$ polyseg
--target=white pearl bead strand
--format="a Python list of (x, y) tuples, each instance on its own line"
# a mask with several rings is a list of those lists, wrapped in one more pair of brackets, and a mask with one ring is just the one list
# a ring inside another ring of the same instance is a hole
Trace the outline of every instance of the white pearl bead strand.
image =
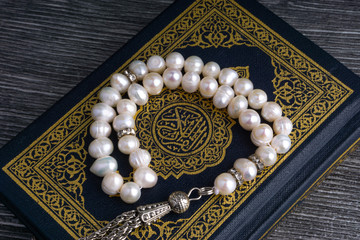
[[(103, 177), (102, 186), (103, 191), (109, 195), (120, 194), (121, 199), (127, 203), (134, 203), (141, 197), (141, 188), (150, 188), (155, 186), (158, 180), (156, 173), (149, 166), (152, 157), (146, 149), (140, 149), (139, 139), (134, 135), (135, 122), (134, 118), (138, 107), (147, 103), (150, 95), (159, 95), (164, 86), (172, 90), (181, 86), (185, 92), (192, 93), (199, 91), (204, 98), (212, 98), (215, 107), (221, 109), (226, 108), (230, 117), (238, 120), (241, 127), (246, 130), (251, 132), (251, 141), (258, 147), (254, 154), (248, 158), (240, 158), (235, 161), (231, 171), (219, 174), (215, 179), (213, 188), (215, 194), (228, 195), (235, 191), (236, 187), (240, 185), (245, 181), (251, 181), (256, 178), (258, 171), (262, 170), (262, 166), (268, 167), (274, 165), (277, 159), (277, 154), (283, 154), (289, 151), (291, 144), (289, 136), (293, 127), (291, 120), (282, 116), (282, 111), (280, 105), (274, 102), (267, 102), (268, 96), (262, 89), (254, 89), (253, 83), (248, 78), (240, 78), (235, 70), (228, 68), (221, 69), (217, 62), (208, 62), (204, 65), (203, 60), (197, 56), (191, 56), (185, 59), (181, 53), (171, 52), (166, 58), (156, 55), (149, 58), (146, 63), (136, 60), (131, 63), (128, 70), (137, 79), (128, 78), (129, 73), (125, 72), (126, 75), (119, 73), (113, 74), (110, 83), (111, 87), (105, 87), (99, 93), (99, 98), (101, 102), (94, 105), (91, 114), (94, 120), (90, 127), (90, 134), (95, 139), (89, 146), (89, 154), (96, 160), (90, 169), (95, 175)], [(129, 163), (134, 170), (133, 181), (124, 184), (122, 176), (116, 172), (118, 167), (115, 159), (109, 155), (113, 152), (113, 144), (108, 138), (111, 132), (111, 122), (119, 137), (118, 147), (121, 152), (129, 155)], [(272, 125), (261, 123), (260, 112), (263, 119)], [(128, 93), (129, 99), (121, 99), (124, 93)], [(116, 107), (118, 113), (117, 117), (113, 107)], [(135, 81), (142, 80), (142, 85)]]

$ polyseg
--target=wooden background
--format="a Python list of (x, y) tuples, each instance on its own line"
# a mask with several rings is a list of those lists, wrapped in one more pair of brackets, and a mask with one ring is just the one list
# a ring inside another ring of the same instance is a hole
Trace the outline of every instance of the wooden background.
[[(170, 4), (172, 0), (120, 1), (110, 0), (101, 2), (96, 0), (80, 1), (56, 1), (0, 0), (0, 146), (2, 146), (38, 117), (144, 27)], [(360, 239), (360, 150), (350, 155), (296, 210), (289, 215), (269, 237), (269, 239)], [(324, 49), (360, 76), (360, 1), (320, 0), (260, 0), (263, 4), (291, 25)], [(34, 235), (0, 202), (0, 239), (32, 239)]]

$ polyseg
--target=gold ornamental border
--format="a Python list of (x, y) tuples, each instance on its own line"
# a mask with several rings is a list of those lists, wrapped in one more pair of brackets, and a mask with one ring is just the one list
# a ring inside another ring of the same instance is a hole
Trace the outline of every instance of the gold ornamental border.
[[(133, 59), (140, 59), (145, 60), (149, 55), (158, 54), (164, 56), (177, 48), (188, 46), (197, 42), (205, 48), (210, 45), (204, 39), (196, 40), (187, 39), (190, 32), (201, 28), (202, 24), (210, 15), (215, 14), (221, 19), (221, 23), (226, 25), (236, 34), (237, 38), (228, 37), (225, 48), (245, 42), (247, 46), (259, 48), (269, 56), (274, 67), (276, 78), (272, 81), (277, 94), (276, 101), (280, 103), (294, 123), (294, 130), (291, 135), (294, 145), (290, 152), (281, 157), (274, 167), (268, 168), (255, 180), (245, 184), (230, 197), (212, 197), (202, 205), (196, 213), (188, 219), (180, 219), (175, 222), (159, 222), (152, 230), (162, 234), (155, 234), (160, 238), (172, 237), (173, 239), (188, 238), (209, 238), (221, 225), (266, 179), (292, 152), (296, 149), (351, 95), (353, 91), (307, 56), (284, 39), (237, 3), (233, 1), (216, 0), (196, 1), (121, 66), (115, 72), (122, 71)], [(104, 82), (97, 87), (30, 145), (2, 169), (62, 227), (74, 238), (80, 237), (98, 228), (104, 224), (96, 219), (85, 209), (81, 186), (79, 192), (75, 192), (73, 185), (61, 185), (52, 178), (50, 172), (44, 172), (44, 166), (48, 160), (59, 154), (67, 147), (75, 147), (80, 159), (84, 161), (83, 145), (75, 146), (71, 145), (71, 141), (79, 134), (86, 135), (86, 130), (91, 121), (89, 113), (92, 105), (96, 102), (96, 96), (98, 91), (110, 81), (110, 75)], [(287, 89), (278, 90), (283, 87), (280, 83), (291, 83), (297, 81), (295, 87), (304, 86), (306, 92), (309, 96), (307, 100), (292, 99), (286, 94)], [(141, 238), (154, 234), (145, 229), (140, 229), (132, 234)], [(80, 160), (79, 168), (75, 173), (81, 177), (77, 181), (84, 182), (86, 178)], [(186, 39), (187, 43), (182, 45)]]

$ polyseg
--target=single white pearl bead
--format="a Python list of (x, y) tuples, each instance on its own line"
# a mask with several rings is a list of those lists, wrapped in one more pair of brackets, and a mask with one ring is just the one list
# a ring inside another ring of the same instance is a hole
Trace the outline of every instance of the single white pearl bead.
[(149, 94), (153, 95), (157, 95), (162, 91), (164, 83), (163, 84), (163, 79), (161, 75), (155, 72), (151, 72), (144, 76), (143, 83), (144, 88), (148, 91)]
[(221, 70), (219, 75), (219, 79), (218, 79), (220, 84), (222, 85), (226, 85), (233, 86), (235, 82), (238, 78), (238, 75), (236, 71), (232, 69), (229, 68), (225, 68)]
[(175, 68), (168, 68), (164, 71), (163, 76), (163, 80), (165, 84), (166, 87), (172, 90), (173, 90), (180, 86), (182, 78), (182, 74), (180, 70)]
[(117, 132), (124, 129), (129, 128), (135, 128), (135, 122), (134, 118), (130, 115), (126, 113), (121, 113), (116, 117), (114, 118), (113, 123), (113, 127), (116, 132)]
[(234, 85), (234, 90), (237, 96), (238, 95), (242, 95), (246, 97), (250, 94), (249, 93), (253, 90), (253, 84), (249, 79), (243, 78), (239, 78), (241, 79), (237, 79)]
[(293, 128), (293, 125), (290, 119), (286, 117), (281, 117), (277, 119), (276, 119), (273, 124), (273, 128), (275, 133), (277, 134), (281, 134), (288, 135), (290, 134)]
[(151, 157), (150, 153), (146, 150), (138, 148), (138, 149), (130, 153), (129, 160), (129, 162), (132, 168), (136, 169), (140, 167), (146, 167), (150, 164), (151, 158)]
[(158, 178), (157, 174), (150, 168), (148, 167), (141, 167), (135, 170), (133, 178), (135, 183), (136, 183), (142, 188), (151, 188), (155, 186), (157, 182)]
[(255, 153), (260, 159), (260, 160), (264, 165), (265, 166), (270, 166), (274, 164), (277, 160), (277, 154), (274, 148), (273, 148), (269, 146), (260, 146), (255, 152)]
[(135, 136), (130, 135), (126, 135), (126, 136), (121, 137), (118, 142), (118, 149), (123, 153), (128, 155), (129, 154), (135, 151), (135, 150), (139, 148), (140, 144), (140, 143), (137, 137)]
[(195, 73), (200, 74), (202, 72), (204, 65), (204, 64), (201, 58), (197, 56), (190, 56), (185, 60), (184, 67), (185, 72), (197, 72)]
[(112, 122), (114, 118), (116, 115), (116, 113), (114, 109), (108, 105), (104, 103), (97, 103), (92, 107), (91, 114), (92, 118), (96, 121), (99, 121)]
[(101, 187), (104, 192), (109, 195), (113, 195), (118, 194), (123, 185), (123, 180), (122, 176), (119, 173), (113, 172), (106, 174), (102, 181)]
[(251, 91), (248, 96), (248, 103), (250, 107), (257, 110), (262, 108), (263, 106), (267, 101), (267, 95), (263, 90), (259, 89), (255, 89)]
[(200, 78), (199, 74), (198, 74), (194, 72), (189, 72), (185, 73), (182, 79), (182, 80), (181, 84), (184, 91), (190, 93), (196, 92), (198, 90), (200, 82)]
[(114, 88), (110, 87), (104, 87), (99, 93), (99, 97), (100, 101), (106, 104), (107, 104), (112, 107), (115, 107), (118, 102), (121, 98), (119, 91)]
[(120, 191), (120, 196), (123, 201), (129, 204), (136, 203), (134, 202), (138, 201), (141, 195), (141, 190), (138, 184), (137, 184), (133, 182), (126, 182), (122, 187)]
[(110, 124), (104, 121), (95, 121), (91, 124), (90, 129), (90, 135), (94, 138), (106, 137), (110, 136), (111, 132), (111, 128)]
[(234, 168), (239, 172), (240, 172), (244, 181), (249, 181), (254, 180), (257, 174), (257, 169), (256, 164), (249, 160), (245, 158), (240, 158), (236, 160), (234, 164)]
[(97, 176), (102, 177), (103, 177), (108, 173), (112, 172), (116, 172), (118, 165), (116, 159), (110, 156), (106, 156), (96, 160), (92, 165), (90, 169), (90, 173), (91, 172)]
[(266, 102), (262, 108), (261, 114), (264, 119), (269, 122), (272, 122), (281, 117), (282, 113), (282, 109), (281, 109), (280, 105), (274, 102)]
[(216, 177), (214, 184), (214, 186), (219, 194), (224, 195), (228, 195), (235, 191), (235, 190), (237, 186), (236, 179), (229, 173), (222, 173)]
[(145, 63), (139, 60), (134, 60), (129, 66), (129, 71), (135, 75), (137, 79), (138, 80), (142, 80), (147, 73), (148, 73), (148, 69)]
[(243, 96), (242, 95), (238, 95), (231, 100), (227, 108), (228, 113), (230, 117), (235, 119), (238, 118), (239, 118), (240, 112), (246, 109), (247, 109), (248, 105), (247, 99)]
[(255, 110), (251, 109), (248, 109), (241, 111), (239, 118), (239, 123), (243, 129), (247, 130), (248, 131), (252, 130), (255, 127), (259, 125), (261, 120), (259, 115)]
[(161, 56), (155, 55), (153, 56), (151, 56), (147, 61), (147, 65), (149, 72), (155, 72), (160, 74), (165, 70), (166, 66), (165, 61)]
[(201, 95), (205, 98), (210, 98), (214, 96), (218, 88), (218, 83), (216, 79), (212, 77), (204, 77), (200, 82), (199, 88)]
[(94, 140), (90, 143), (88, 151), (91, 157), (95, 158), (95, 159), (103, 157), (110, 155), (113, 151), (113, 144), (111, 140), (109, 138), (103, 137), (104, 138), (99, 138)]
[(117, 74), (113, 74), (110, 83), (111, 87), (115, 88), (117, 90), (122, 94), (126, 92), (131, 83), (129, 79), (124, 75), (120, 73), (115, 73)]
[(291, 147), (291, 142), (290, 138), (287, 135), (281, 134), (277, 135), (276, 135), (271, 142), (271, 145), (275, 150), (278, 154), (283, 154), (287, 152), (288, 152)]
[(124, 113), (128, 114), (133, 117), (134, 117), (137, 111), (137, 107), (135, 103), (132, 101), (128, 99), (122, 99), (118, 102), (117, 107), (117, 111), (119, 114)]
[(217, 90), (213, 98), (213, 103), (215, 107), (221, 109), (227, 107), (230, 102), (234, 97), (234, 93), (233, 88), (227, 85), (221, 85)]
[(267, 124), (261, 124), (255, 127), (254, 127), (251, 133), (251, 141), (257, 146), (265, 145), (270, 143), (273, 137), (273, 131), (271, 127)]
[(148, 93), (144, 87), (139, 84), (135, 83), (131, 84), (127, 92), (130, 99), (138, 105), (145, 105), (147, 102), (149, 97)]
[(209, 77), (218, 78), (218, 77), (220, 73), (220, 69), (221, 71), (219, 64), (218, 64), (215, 62), (209, 62), (205, 64), (202, 71), (202, 75), (205, 77)]
[(166, 65), (168, 68), (172, 68), (181, 69), (183, 68), (184, 64), (185, 61), (183, 55), (177, 52), (172, 52), (167, 56), (165, 62), (166, 60)]

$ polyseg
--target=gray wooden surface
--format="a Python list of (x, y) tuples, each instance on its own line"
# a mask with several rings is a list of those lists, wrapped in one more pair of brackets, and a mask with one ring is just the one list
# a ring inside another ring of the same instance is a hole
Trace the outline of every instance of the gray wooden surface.
[[(172, 2), (171, 0), (127, 1), (53, 1), (0, 0), (0, 146), (2, 146), (39, 116), (151, 21)], [(269, 237), (269, 239), (360, 239), (360, 150), (350, 155), (296, 210), (289, 215)], [(360, 76), (360, 1), (320, 0), (293, 1), (279, 0), (260, 0), (263, 4), (328, 52)], [(33, 234), (0, 202), (0, 239), (31, 239)]]

